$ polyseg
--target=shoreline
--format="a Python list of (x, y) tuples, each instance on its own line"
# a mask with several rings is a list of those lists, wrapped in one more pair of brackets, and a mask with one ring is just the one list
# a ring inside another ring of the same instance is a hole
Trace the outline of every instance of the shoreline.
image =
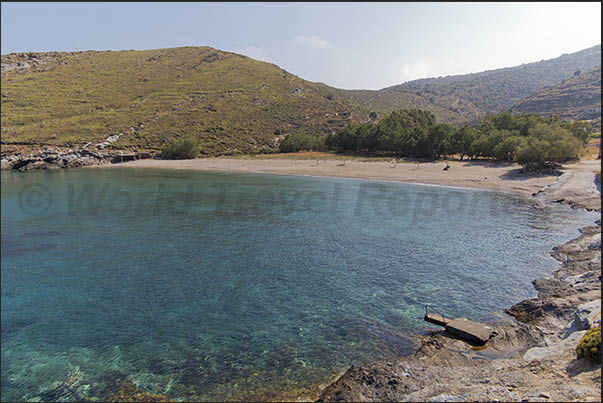
[[(288, 176), (314, 178), (337, 179), (370, 182), (398, 183), (410, 185), (442, 188), (463, 190), (485, 192), (496, 192), (520, 195), (528, 195), (526, 193), (508, 190), (500, 190), (488, 188), (457, 186), (443, 184), (429, 183), (379, 178), (370, 178), (351, 176), (318, 175), (314, 174), (288, 173), (272, 172), (248, 171), (239, 170), (235, 171), (231, 170), (207, 169), (175, 168), (159, 167), (161, 168), (149, 167), (128, 166), (125, 168), (134, 169), (164, 169), (184, 171), (200, 171), (214, 173), (226, 173), (230, 174), (235, 173), (243, 173), (267, 175)], [(83, 168), (124, 168), (125, 163), (116, 165), (98, 165), (82, 167)]]
[[(425, 162), (418, 164), (411, 162), (400, 162), (394, 163), (383, 161), (362, 161), (346, 160), (344, 164), (339, 160), (292, 159), (278, 158), (262, 159), (228, 158), (221, 157), (217, 158), (202, 158), (190, 160), (140, 160), (108, 165), (97, 165), (89, 168), (147, 168), (229, 172), (246, 172), (276, 174), (288, 174), (321, 177), (363, 179), (463, 188), (497, 190), (528, 194), (534, 193), (557, 181), (557, 176), (552, 174), (520, 174), (521, 167), (515, 164), (477, 161), (447, 161)], [(451, 166), (447, 172), (442, 169), (447, 165)]]
[[(600, 168), (600, 160), (583, 160), (565, 165), (558, 174), (543, 174), (525, 173), (518, 164), (475, 161), (438, 161), (419, 164), (408, 162), (398, 162), (394, 164), (383, 161), (347, 161), (343, 165), (340, 160), (319, 160), (272, 158), (268, 159), (253, 159), (220, 157), (188, 160), (165, 160), (145, 159), (109, 165), (105, 164), (85, 167), (106, 169), (119, 168), (162, 169), (189, 170), (208, 172), (235, 173), (240, 172), (330, 178), (338, 178), (402, 183), (426, 186), (435, 186), (458, 189), (467, 189), (511, 193), (534, 197), (539, 204), (554, 203), (565, 204), (590, 211), (600, 211), (600, 184), (595, 178), (594, 171)], [(451, 167), (446, 172), (442, 169), (447, 165)]]

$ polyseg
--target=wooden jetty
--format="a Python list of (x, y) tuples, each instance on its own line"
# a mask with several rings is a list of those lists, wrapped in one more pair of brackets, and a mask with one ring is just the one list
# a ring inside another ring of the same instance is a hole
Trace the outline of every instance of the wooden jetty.
[(474, 344), (483, 345), (496, 333), (491, 327), (481, 323), (470, 321), (469, 319), (465, 318), (450, 319), (437, 314), (425, 314), (424, 321), (444, 327), (448, 332), (455, 335), (464, 340)]

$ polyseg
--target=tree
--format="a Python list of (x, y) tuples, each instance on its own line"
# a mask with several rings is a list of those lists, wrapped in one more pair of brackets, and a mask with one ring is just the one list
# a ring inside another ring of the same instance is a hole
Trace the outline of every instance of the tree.
[(539, 170), (545, 167), (546, 163), (545, 154), (547, 148), (550, 144), (546, 141), (535, 138), (528, 138), (522, 146), (518, 148), (514, 158), (515, 162), (529, 169)]
[(360, 125), (357, 130), (357, 135), (359, 139), (359, 149), (365, 149), (370, 151), (374, 151), (378, 149), (378, 142), (379, 134), (377, 126), (371, 123)]
[(581, 141), (583, 145), (587, 144), (590, 138), (593, 128), (588, 122), (580, 121), (573, 122), (562, 122), (560, 126), (570, 131), (573, 136), (577, 138)]
[(518, 149), (523, 146), (526, 140), (524, 137), (518, 136), (510, 136), (505, 138), (499, 143), (494, 147), (493, 152), (496, 159), (503, 160), (507, 160), (512, 161)]
[(513, 130), (515, 125), (515, 120), (513, 116), (508, 112), (504, 112), (497, 115), (492, 115), (491, 118), (492, 123), (495, 129), (502, 130)]
[(424, 129), (417, 145), (417, 156), (423, 156), (432, 159), (436, 159), (446, 152), (446, 141), (454, 130), (452, 126), (448, 124), (441, 123), (432, 125)]
[(434, 116), (431, 112), (423, 110), (417, 109), (412, 109), (408, 110), (403, 110), (393, 111), (382, 120), (387, 120), (394, 121), (398, 122), (402, 128), (407, 128), (422, 127), (434, 125), (436, 121)]
[(524, 143), (518, 147), (514, 160), (518, 163), (528, 168), (539, 170), (548, 166), (571, 159), (578, 158), (582, 146), (577, 138), (572, 135), (570, 131), (555, 123), (549, 125), (541, 123), (530, 129), (528, 137)]
[(387, 115), (377, 123), (353, 124), (326, 137), (325, 146), (331, 149), (393, 153), (405, 157), (423, 157), (436, 159), (444, 155), (459, 155), (461, 160), (466, 156), (471, 157), (494, 158), (502, 160), (514, 160), (527, 166), (541, 167), (577, 157), (583, 145), (588, 139), (591, 127), (584, 123), (559, 123), (557, 117), (544, 118), (530, 114), (512, 115), (508, 112), (487, 115), (476, 129), (467, 126), (457, 129), (448, 124), (436, 123), (432, 112), (415, 109), (394, 111)]
[(338, 130), (335, 134), (329, 135), (325, 140), (326, 146), (332, 149), (337, 149), (347, 151), (357, 151), (359, 146), (359, 142), (356, 133), (358, 129), (359, 125), (355, 124), (346, 127)]
[(461, 162), (464, 156), (470, 154), (471, 146), (476, 138), (476, 133), (470, 126), (465, 126), (455, 131), (451, 132), (446, 142), (446, 154), (452, 155), (456, 154), (460, 155)]
[(470, 149), (471, 159), (478, 157), (487, 156), (489, 147), (488, 138), (487, 134), (480, 133), (471, 145)]

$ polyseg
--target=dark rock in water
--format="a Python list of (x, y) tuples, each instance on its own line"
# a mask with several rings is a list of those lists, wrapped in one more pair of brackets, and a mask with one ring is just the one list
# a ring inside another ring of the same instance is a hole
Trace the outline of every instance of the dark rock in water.
[(28, 155), (17, 154), (5, 156), (0, 160), (0, 169), (7, 169), (29, 170), (44, 169), (56, 169), (63, 168), (80, 167), (112, 163), (117, 163), (135, 160), (141, 158), (152, 158), (153, 154), (147, 152), (141, 153), (125, 152), (106, 152), (101, 150), (93, 151), (85, 148), (81, 149), (66, 149), (62, 150), (51, 148), (46, 148), (42, 150), (35, 151)]
[(46, 244), (41, 244), (34, 247), (24, 247), (5, 250), (3, 248), (2, 255), (6, 257), (13, 256), (19, 256), (26, 253), (38, 252), (46, 250), (50, 250), (56, 248), (56, 244), (44, 243)]
[(68, 401), (68, 399), (72, 397), (72, 392), (61, 387), (57, 387), (57, 388), (50, 390), (45, 391), (39, 394), (38, 396), (42, 402), (51, 402)]
[(7, 257), (18, 256), (27, 253), (34, 252), (38, 252), (55, 248), (57, 244), (49, 243), (45, 243), (36, 245), (32, 245), (29, 243), (26, 244), (21, 240), (15, 237), (7, 235), (2, 235), (1, 239), (2, 255), (3, 257)]
[(29, 164), (29, 163), (33, 161), (34, 160), (26, 159), (24, 160), (20, 159), (13, 163), (10, 167), (12, 169), (19, 169)]
[(367, 341), (382, 346), (383, 349), (394, 355), (405, 355), (411, 353), (416, 347), (415, 343), (407, 334), (385, 324), (367, 320), (363, 318), (341, 318), (341, 319), (328, 322), (324, 324), (329, 327), (342, 339), (348, 341)]
[(13, 320), (8, 320), (4, 319), (2, 320), (1, 329), (1, 333), (2, 337), (6, 336), (11, 333), (16, 332), (25, 328), (37, 322), (37, 320), (25, 318), (21, 319)]
[(57, 231), (45, 231), (41, 232), (31, 232), (23, 233), (18, 236), (21, 238), (37, 238), (51, 236), (56, 236), (61, 234)]
[(87, 400), (78, 394), (78, 388), (83, 380), (83, 375), (78, 366), (68, 373), (64, 380), (56, 388), (44, 391), (37, 396), (40, 400), (45, 402), (68, 401), (80, 401)]
[(554, 247), (551, 256), (564, 263), (563, 268), (554, 273), (552, 278), (535, 280), (533, 284), (538, 292), (538, 298), (528, 299), (520, 302), (504, 311), (522, 323), (539, 324), (543, 321), (558, 320), (568, 321), (573, 318), (573, 314), (579, 305), (594, 299), (600, 299), (600, 247), (600, 227), (586, 227), (581, 229), (581, 236), (562, 245)]
[(166, 361), (159, 359), (152, 359), (148, 364), (149, 371), (157, 375), (165, 375), (174, 372), (174, 365)]
[(36, 160), (34, 161), (29, 163), (17, 169), (21, 170), (25, 170), (46, 169), (57, 169), (61, 168), (56, 163), (50, 162), (46, 162), (42, 160)]
[(299, 352), (299, 346), (293, 343), (282, 343), (277, 345), (273, 350), (269, 352), (267, 357), (265, 361), (268, 367), (273, 368), (278, 370), (282, 370), (293, 367), (296, 365), (298, 350)]

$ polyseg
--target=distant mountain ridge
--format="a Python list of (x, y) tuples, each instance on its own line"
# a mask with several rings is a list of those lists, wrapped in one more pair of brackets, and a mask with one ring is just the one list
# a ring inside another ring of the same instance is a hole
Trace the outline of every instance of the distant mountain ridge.
[(554, 115), (558, 116), (563, 120), (586, 120), (595, 119), (601, 116), (601, 65), (584, 72), (579, 72), (555, 85), (544, 88), (521, 100), (510, 108), (511, 113), (531, 113), (543, 116)]
[(459, 124), (473, 122), (488, 113), (495, 113), (507, 110), (522, 99), (543, 88), (560, 83), (564, 79), (570, 77), (578, 70), (585, 71), (593, 68), (601, 64), (601, 44), (593, 47), (552, 59), (511, 67), (470, 74), (435, 78), (420, 79), (374, 91), (370, 90), (337, 90), (338, 93), (372, 110), (382, 113), (387, 113), (395, 109), (422, 108), (431, 110), (440, 121)]

